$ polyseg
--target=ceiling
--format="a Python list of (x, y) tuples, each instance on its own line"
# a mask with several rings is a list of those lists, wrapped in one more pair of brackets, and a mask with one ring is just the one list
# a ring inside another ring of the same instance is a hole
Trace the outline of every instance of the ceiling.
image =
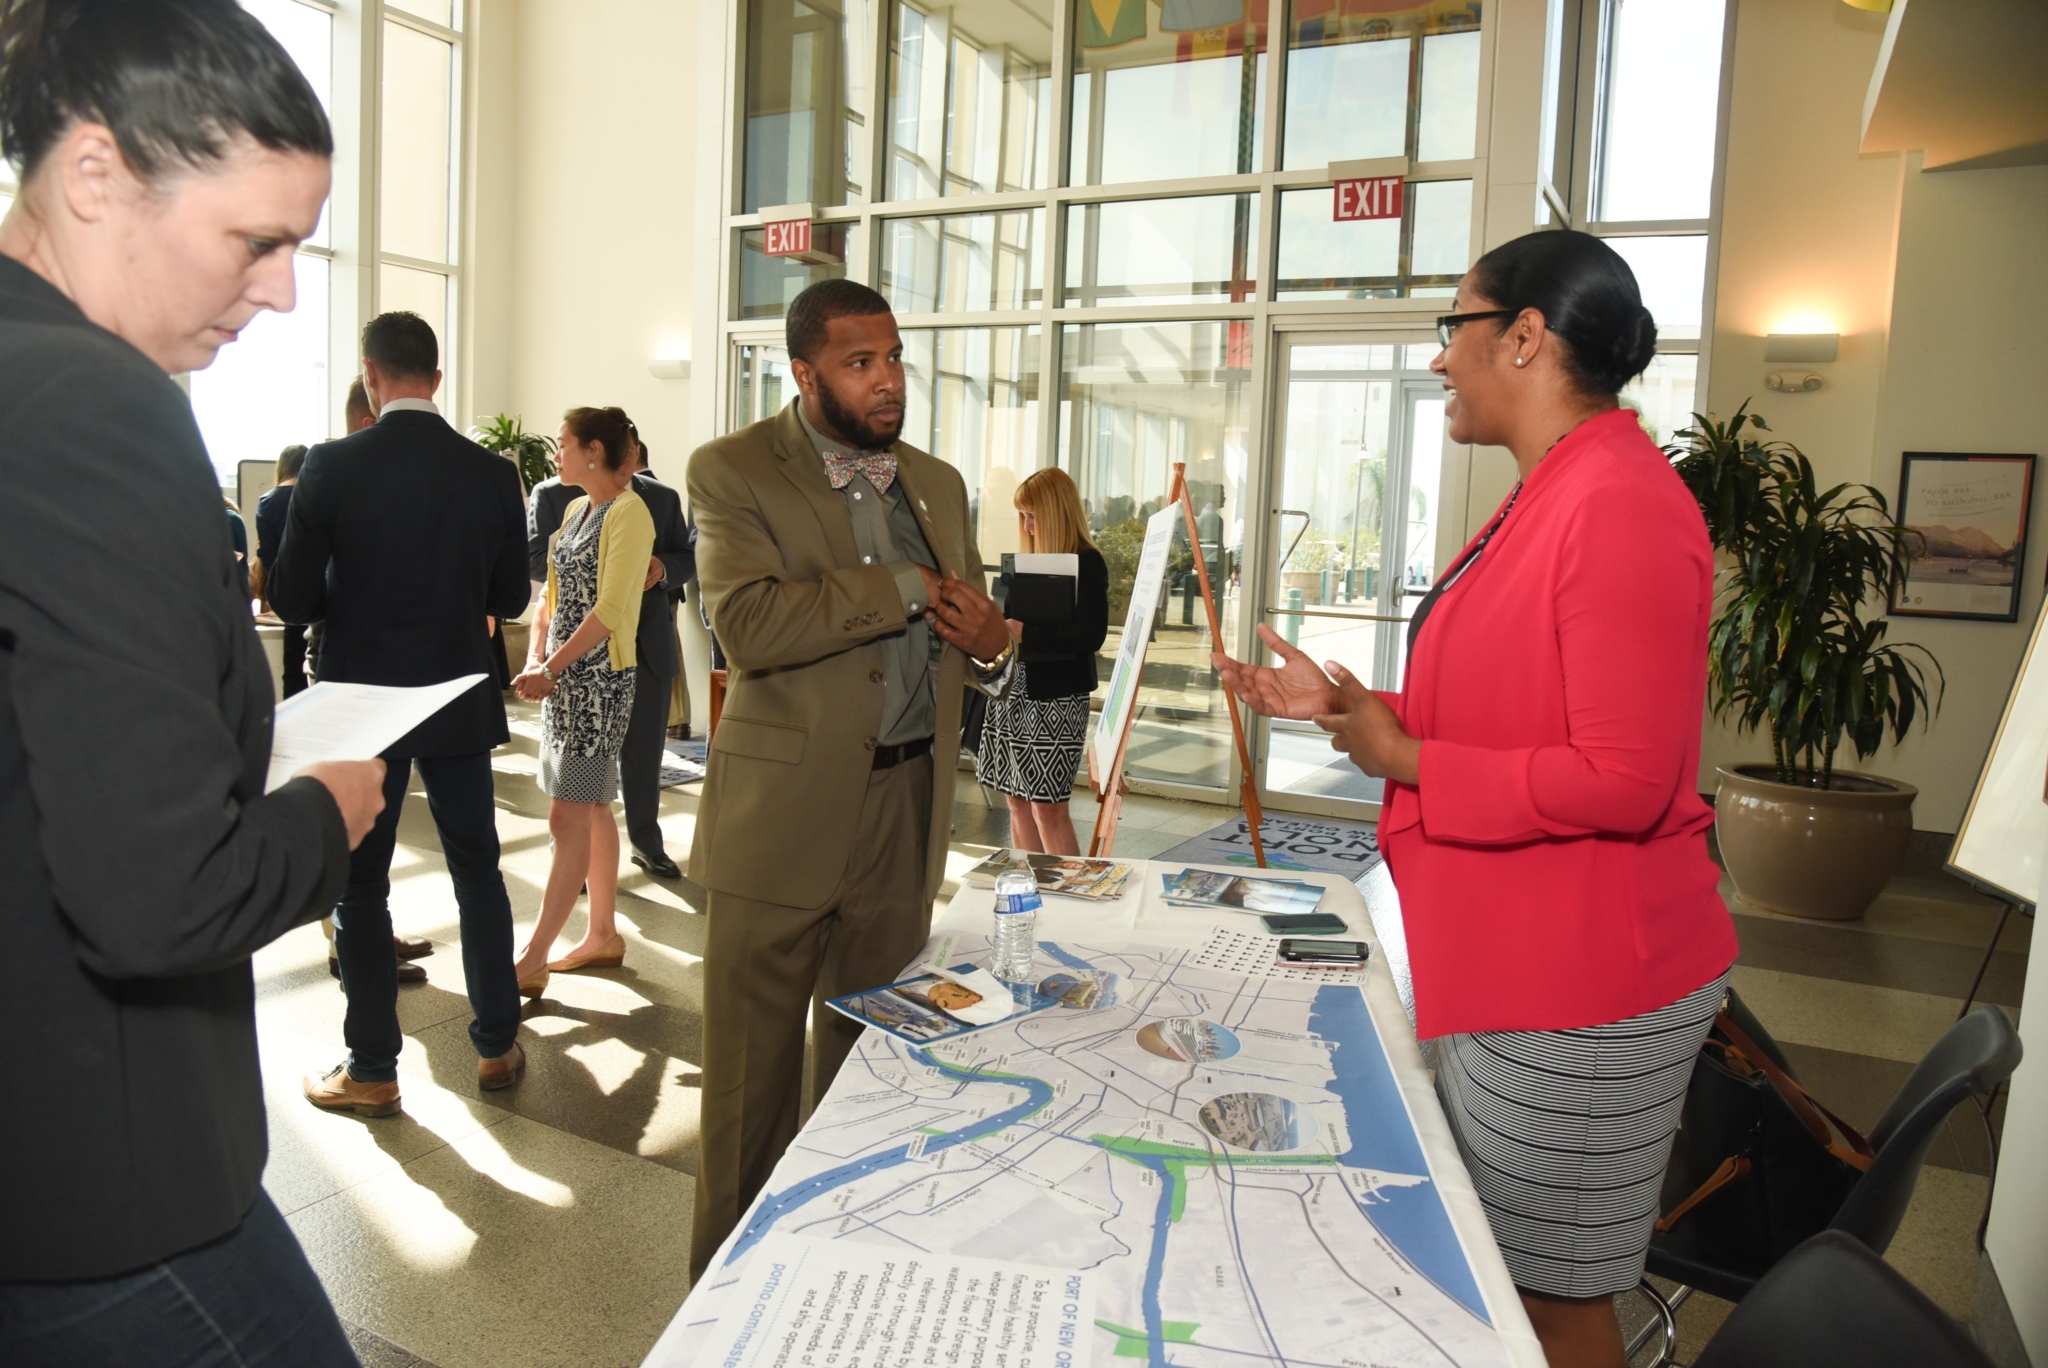
[(1958, 170), (2048, 164), (2048, 19), (2048, 0), (1896, 0), (1864, 105), (1862, 152), (1923, 151), (1923, 170)]

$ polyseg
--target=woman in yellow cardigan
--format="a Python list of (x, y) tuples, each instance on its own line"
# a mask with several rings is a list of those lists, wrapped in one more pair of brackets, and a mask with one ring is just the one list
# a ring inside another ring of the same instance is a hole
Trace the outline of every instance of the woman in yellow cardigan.
[[(569, 505), (550, 550), (547, 588), (532, 629), (528, 668), (512, 682), (522, 698), (544, 701), (539, 786), (551, 799), (552, 865), (536, 927), (515, 963), (521, 993), (532, 998), (544, 991), (549, 972), (615, 966), (623, 961), (624, 943), (614, 924), (620, 841), (611, 805), (617, 794), (617, 765), (633, 704), (638, 616), (655, 534), (651, 515), (631, 486), (636, 444), (626, 416), (618, 409), (576, 408), (567, 412), (560, 434), (559, 477), (587, 495)], [(588, 885), (589, 921), (583, 940), (562, 959), (550, 962), (547, 955), (571, 912), (580, 887)]]

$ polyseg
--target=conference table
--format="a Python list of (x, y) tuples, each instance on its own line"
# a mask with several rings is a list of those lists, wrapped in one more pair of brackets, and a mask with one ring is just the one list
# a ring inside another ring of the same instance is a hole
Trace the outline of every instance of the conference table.
[[(1162, 876), (1190, 868), (1258, 876), (1257, 869), (1135, 860), (1120, 897), (1101, 903), (1047, 896), (1037, 922), (1039, 992), (1075, 1001), (922, 1047), (870, 1027), (749, 1211), (645, 1361), (649, 1368), (860, 1368), (910, 1362), (1005, 1368), (1066, 1368), (1136, 1359), (1159, 1365), (1544, 1364), (1544, 1359), (1456, 1149), (1407, 1013), (1397, 902), (1383, 867), (1357, 880), (1311, 871), (1269, 871), (1322, 888), (1319, 906), (1373, 948), (1364, 971), (1281, 969), (1263, 925), (1251, 914), (1169, 905)], [(963, 884), (935, 920), (923, 963), (984, 964), (994, 891)]]

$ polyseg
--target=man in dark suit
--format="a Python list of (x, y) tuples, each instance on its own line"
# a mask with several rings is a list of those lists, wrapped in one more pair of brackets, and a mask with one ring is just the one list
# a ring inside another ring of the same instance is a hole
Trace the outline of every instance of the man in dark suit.
[[(636, 636), (637, 673), (633, 706), (620, 759), (621, 784), (632, 863), (658, 878), (680, 878), (681, 870), (667, 854), (659, 820), (660, 777), (672, 684), (683, 672), (673, 604), (684, 600), (686, 583), (695, 575), (694, 541), (677, 491), (657, 479), (648, 467), (648, 448), (628, 421), (639, 453), (632, 485), (653, 518), (656, 535)], [(565, 510), (582, 492), (553, 478), (534, 486), (529, 510), (528, 573), (535, 582), (545, 583), (550, 541), (561, 525)]]
[(411, 769), (417, 764), (445, 853), (460, 913), (464, 971), (475, 1018), (469, 1032), (479, 1055), (479, 1086), (504, 1087), (516, 1081), (524, 1067), (509, 902), (500, 871), (490, 750), (509, 740), (503, 705), (491, 666), (488, 617), (516, 616), (528, 603), (519, 481), (512, 464), (464, 439), (441, 418), (430, 397), (439, 386), (438, 344), (431, 328), (415, 314), (381, 314), (364, 329), (362, 371), (378, 422), (358, 433), (311, 449), (301, 475), (271, 590), (272, 605), (287, 622), (325, 621), (322, 680), (415, 687), (475, 673), (486, 677), (386, 751), (385, 811), (352, 858), (348, 886), (335, 910), (336, 948), (348, 1004), (344, 1030), (350, 1057), (328, 1074), (308, 1076), (303, 1091), (318, 1106), (374, 1117), (398, 1111), (397, 1059), (403, 1040), (396, 1013), (397, 968), (388, 903), (389, 867)]

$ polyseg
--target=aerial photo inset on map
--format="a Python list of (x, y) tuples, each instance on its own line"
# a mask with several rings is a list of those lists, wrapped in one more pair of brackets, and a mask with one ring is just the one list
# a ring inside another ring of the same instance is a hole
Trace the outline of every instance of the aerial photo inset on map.
[(1142, 1049), (1156, 1056), (1181, 1062), (1202, 1063), (1228, 1059), (1238, 1054), (1241, 1047), (1237, 1036), (1227, 1028), (1213, 1022), (1197, 1018), (1175, 1017), (1148, 1023), (1135, 1034)]
[(1258, 1152), (1274, 1152), (1298, 1149), (1313, 1141), (1319, 1131), (1314, 1116), (1292, 1101), (1267, 1093), (1233, 1093), (1216, 1097), (1199, 1108), (1198, 1117), (1205, 1130), (1230, 1147)]

